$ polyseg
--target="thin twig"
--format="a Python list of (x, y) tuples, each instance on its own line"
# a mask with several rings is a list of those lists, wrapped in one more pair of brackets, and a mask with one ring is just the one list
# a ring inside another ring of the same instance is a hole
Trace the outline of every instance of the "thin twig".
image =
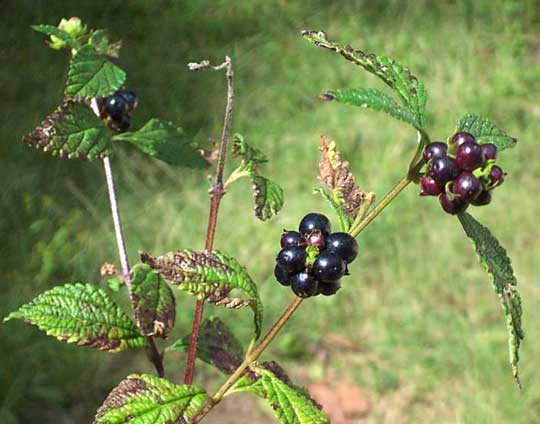
[[(217, 70), (226, 69), (227, 87), (227, 98), (224, 121), (215, 179), (210, 191), (210, 197), (211, 195), (208, 223), (206, 237), (205, 248), (208, 252), (213, 249), (214, 240), (220, 203), (225, 192), (223, 184), (223, 175), (232, 124), (234, 93), (234, 76), (230, 57), (226, 56), (225, 62), (217, 66), (212, 66), (207, 59), (199, 63), (192, 63), (188, 64), (189, 70), (201, 70), (206, 69)], [(200, 325), (203, 313), (204, 304), (204, 300), (198, 300), (195, 309), (192, 326), (192, 330), (184, 379), (184, 384), (192, 384), (195, 365)]]
[[(121, 223), (115, 187), (113, 178), (112, 169), (109, 157), (104, 157), (103, 162), (109, 197), (110, 204), (114, 227), (118, 251), (122, 269), (122, 273), (127, 286), (130, 298), (133, 303), (130, 269), (128, 259)], [(148, 358), (154, 365), (159, 376), (163, 378), (165, 375), (162, 358), (157, 348), (153, 336), (146, 336), (148, 347)]]

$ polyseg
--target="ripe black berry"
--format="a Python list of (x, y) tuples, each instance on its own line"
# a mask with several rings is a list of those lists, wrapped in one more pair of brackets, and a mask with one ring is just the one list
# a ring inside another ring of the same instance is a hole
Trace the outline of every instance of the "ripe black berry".
[(467, 132), (462, 132), (455, 133), (450, 142), (452, 146), (458, 147), (462, 144), (466, 142), (476, 142), (476, 141), (473, 135)]
[(485, 163), (485, 157), (482, 149), (480, 145), (474, 142), (464, 142), (457, 148), (456, 155), (456, 161), (458, 166), (462, 169), (468, 171), (472, 171), (481, 166)]
[(293, 292), (299, 297), (306, 298), (317, 294), (318, 290), (318, 283), (316, 279), (312, 276), (305, 272), (300, 272), (292, 277), (291, 281), (292, 287)]
[(277, 281), (281, 284), (285, 286), (289, 286), (291, 283), (291, 278), (288, 272), (282, 267), (278, 264), (277, 263), (274, 269), (274, 275)]
[(471, 173), (467, 171), (463, 171), (460, 175), (453, 180), (451, 187), (451, 191), (455, 194), (458, 199), (465, 202), (469, 202), (474, 199), (482, 192), (483, 188), (481, 181), (477, 178)]
[(437, 158), (441, 158), (447, 155), (447, 151), (448, 147), (446, 143), (440, 142), (432, 142), (425, 147), (423, 154), (423, 158), (425, 162), (427, 162), (432, 159)]
[(346, 270), (346, 265), (343, 259), (336, 253), (327, 250), (319, 254), (313, 265), (313, 272), (316, 278), (321, 281), (334, 281), (340, 279), (344, 274)]
[(342, 232), (338, 232), (332, 234), (328, 236), (326, 240), (327, 244), (327, 250), (337, 254), (341, 259), (347, 263), (351, 263), (356, 257), (358, 253), (358, 244), (354, 237), (347, 233)]
[(420, 195), (425, 196), (431, 196), (438, 195), (444, 191), (444, 187), (440, 185), (430, 176), (426, 175), (421, 178), (420, 183), (421, 190)]
[(453, 215), (458, 214), (465, 211), (468, 207), (468, 203), (458, 199), (457, 198), (451, 199), (446, 192), (439, 194), (439, 201), (444, 211), (448, 213)]
[(318, 287), (318, 292), (323, 295), (326, 296), (334, 295), (341, 287), (341, 284), (339, 280), (338, 281), (328, 282), (319, 282)]
[(293, 246), (284, 248), (280, 251), (276, 259), (279, 265), (283, 268), (289, 273), (299, 272), (303, 270), (305, 266), (305, 248)]
[(447, 182), (455, 178), (459, 173), (459, 169), (454, 159), (448, 156), (434, 159), (430, 162), (429, 169), (429, 175), (439, 184), (443, 185)]
[(300, 246), (303, 244), (305, 244), (305, 240), (303, 236), (298, 232), (294, 231), (284, 231), (281, 237), (280, 243), (282, 248), (296, 246)]
[(471, 204), (475, 206), (482, 206), (486, 205), (490, 203), (492, 199), (492, 195), (490, 191), (482, 191), (478, 196), (477, 198), (472, 200)]
[(127, 109), (130, 111), (134, 110), (137, 107), (138, 103), (138, 99), (136, 95), (133, 91), (127, 90), (118, 90), (114, 95), (122, 97), (125, 101), (127, 105)]
[(325, 238), (323, 234), (318, 230), (313, 230), (307, 237), (307, 245), (310, 246), (315, 246), (321, 250), (323, 249), (326, 243), (325, 242)]
[(488, 177), (491, 183), (495, 186), (497, 186), (503, 183), (506, 175), (500, 166), (494, 165), (491, 169), (489, 174)]
[(105, 100), (104, 109), (106, 113), (111, 119), (115, 121), (120, 122), (122, 118), (125, 114), (127, 110), (127, 104), (123, 97), (116, 95), (114, 95), (109, 97)]
[(115, 121), (111, 122), (111, 126), (116, 130), (119, 132), (124, 132), (128, 130), (131, 124), (131, 117), (128, 115), (123, 115), (119, 121)]
[(302, 219), (299, 225), (299, 232), (305, 235), (310, 234), (314, 230), (318, 230), (322, 232), (325, 237), (331, 232), (331, 227), (330, 222), (326, 216), (318, 213), (309, 213)]
[(481, 147), (483, 152), (486, 159), (487, 160), (495, 160), (497, 156), (497, 148), (494, 144), (488, 143), (486, 144), (482, 144)]

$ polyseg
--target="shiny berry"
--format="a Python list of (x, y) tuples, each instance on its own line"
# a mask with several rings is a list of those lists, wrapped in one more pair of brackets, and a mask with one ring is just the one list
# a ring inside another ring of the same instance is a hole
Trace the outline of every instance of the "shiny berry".
[(305, 272), (301, 272), (291, 277), (291, 283), (293, 292), (299, 297), (305, 298), (316, 295), (318, 291), (318, 283), (316, 279), (312, 276)]
[(114, 95), (109, 97), (105, 100), (104, 109), (106, 113), (111, 119), (115, 121), (120, 122), (122, 118), (125, 114), (127, 110), (127, 104), (123, 97), (116, 95)]
[(324, 296), (328, 296), (336, 294), (337, 291), (341, 288), (341, 284), (339, 280), (331, 282), (319, 282), (318, 287), (318, 292)]
[(423, 154), (423, 158), (425, 162), (427, 162), (432, 159), (436, 158), (440, 158), (446, 156), (448, 147), (446, 143), (440, 142), (432, 142), (425, 147)]
[(316, 278), (321, 281), (334, 281), (340, 279), (344, 274), (346, 270), (346, 263), (339, 255), (331, 251), (326, 250), (319, 254), (313, 265), (313, 272)]
[(447, 182), (455, 178), (459, 173), (459, 169), (456, 162), (453, 158), (447, 156), (447, 157), (433, 159), (430, 163), (429, 168), (429, 174), (438, 184), (443, 185)]
[(430, 176), (426, 175), (421, 178), (420, 183), (421, 190), (419, 195), (426, 196), (433, 196), (438, 195), (444, 191), (444, 187), (440, 185)]
[(298, 232), (294, 231), (284, 231), (281, 237), (280, 243), (282, 248), (296, 246), (300, 246), (304, 244), (305, 244), (305, 240), (303, 236)]
[(452, 146), (458, 147), (462, 144), (466, 142), (476, 142), (476, 141), (473, 135), (467, 132), (462, 132), (455, 133), (450, 142)]
[(351, 263), (356, 257), (358, 253), (358, 244), (355, 238), (350, 235), (350, 234), (342, 232), (337, 232), (328, 236), (326, 241), (327, 243), (327, 250), (337, 254), (341, 259), (347, 263)]
[(483, 166), (485, 162), (485, 157), (482, 149), (480, 145), (474, 142), (464, 142), (457, 148), (456, 155), (456, 161), (458, 166), (463, 170), (472, 171), (479, 167)]
[(122, 97), (125, 101), (127, 105), (127, 110), (132, 111), (137, 107), (138, 103), (138, 99), (136, 95), (133, 91), (127, 90), (118, 90), (114, 95)]
[(454, 179), (451, 186), (451, 190), (456, 196), (460, 200), (465, 202), (469, 202), (474, 199), (482, 192), (483, 188), (481, 181), (477, 178), (471, 173), (467, 171), (463, 171), (459, 176)]
[(495, 165), (491, 168), (488, 178), (493, 186), (497, 186), (503, 183), (505, 178), (506, 174), (499, 166)]
[(492, 195), (490, 191), (482, 191), (478, 196), (477, 198), (471, 201), (471, 204), (475, 206), (482, 206), (486, 205), (490, 203), (492, 199)]
[(112, 121), (111, 124), (112, 128), (119, 132), (124, 132), (128, 130), (131, 124), (131, 117), (128, 115), (123, 115), (120, 119), (119, 121)]
[(285, 286), (289, 286), (291, 283), (291, 278), (288, 272), (282, 267), (278, 264), (277, 263), (274, 269), (274, 275), (277, 281), (281, 284)]
[(280, 251), (276, 259), (278, 264), (283, 268), (289, 273), (292, 273), (302, 271), (305, 267), (305, 259), (306, 253), (304, 248), (300, 247), (293, 246), (284, 248)]
[(495, 160), (497, 157), (497, 148), (494, 144), (490, 143), (486, 143), (488, 144), (482, 144), (480, 145), (485, 156), (486, 160)]
[(444, 211), (448, 213), (453, 215), (458, 214), (465, 211), (468, 207), (468, 203), (460, 200), (456, 198), (451, 199), (446, 192), (439, 195), (439, 201)]
[(318, 213), (309, 213), (302, 219), (300, 223), (299, 228), (300, 233), (305, 234), (305, 235), (309, 234), (314, 230), (318, 230), (322, 232), (325, 237), (331, 232), (331, 227), (330, 222), (326, 216)]
[(307, 237), (307, 245), (310, 246), (314, 246), (322, 250), (326, 244), (324, 235), (318, 230), (313, 230)]

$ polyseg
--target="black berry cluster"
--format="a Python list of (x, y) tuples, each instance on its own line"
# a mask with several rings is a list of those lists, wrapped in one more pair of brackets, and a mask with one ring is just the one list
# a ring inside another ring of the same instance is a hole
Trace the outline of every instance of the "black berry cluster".
[(136, 94), (132, 91), (121, 89), (116, 92), (112, 95), (108, 97), (100, 99), (98, 103), (101, 117), (106, 120), (108, 125), (113, 129), (119, 132), (127, 131), (131, 124), (131, 115), (134, 109), (137, 107), (138, 101)]
[(438, 196), (442, 209), (450, 214), (457, 214), (466, 210), (469, 205), (482, 206), (490, 203), (492, 196), (491, 191), (496, 187), (502, 184), (506, 175), (500, 167), (494, 164), (497, 157), (497, 147), (493, 144), (478, 144), (473, 135), (467, 132), (458, 132), (452, 138), (449, 144), (438, 142), (430, 143), (423, 152), (423, 157), (428, 165), (427, 173), (420, 180), (421, 191), (419, 195), (428, 196)]
[(331, 226), (327, 217), (317, 213), (309, 213), (300, 222), (298, 231), (284, 231), (281, 238), (281, 245), (282, 249), (277, 256), (274, 274), (278, 282), (286, 286), (291, 286), (293, 291), (297, 296), (305, 298), (321, 294), (327, 296), (335, 294), (341, 287), (340, 281), (341, 277), (348, 274), (347, 265), (355, 259), (358, 253), (358, 245), (355, 239), (347, 233), (341, 232), (331, 233)]

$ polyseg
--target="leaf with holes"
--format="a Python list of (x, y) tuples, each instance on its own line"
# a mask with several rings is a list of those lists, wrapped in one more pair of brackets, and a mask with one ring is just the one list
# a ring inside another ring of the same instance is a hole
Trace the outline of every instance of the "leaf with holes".
[(175, 325), (176, 308), (175, 299), (171, 289), (158, 273), (154, 271), (146, 264), (138, 264), (132, 268), (132, 297), (136, 321), (142, 333), (147, 336), (154, 336), (165, 338)]
[(109, 132), (99, 119), (87, 105), (77, 102), (69, 98), (64, 101), (64, 104), (51, 114), (29, 134), (23, 138), (23, 142), (31, 146), (42, 150), (56, 156), (67, 159), (95, 160), (111, 155), (111, 141)]
[(126, 79), (126, 72), (112, 63), (105, 54), (98, 52), (94, 46), (87, 44), (78, 50), (72, 58), (68, 72), (68, 77), (65, 92), (66, 95), (78, 96), (86, 99), (90, 99), (94, 97), (104, 97), (112, 94), (122, 86)]
[(492, 284), (500, 299), (502, 308), (506, 318), (509, 337), (509, 346), (510, 362), (515, 380), (520, 385), (518, 369), (520, 343), (524, 337), (521, 318), (522, 314), (521, 298), (516, 288), (517, 282), (511, 263), (506, 251), (488, 229), (467, 213), (457, 215), (466, 234), (472, 241), (481, 264), (492, 278)]
[[(244, 352), (241, 343), (232, 332), (230, 328), (218, 317), (209, 317), (201, 324), (198, 342), (197, 354), (198, 358), (205, 362), (214, 366), (226, 374), (232, 374), (241, 364), (244, 356)], [(171, 345), (168, 349), (186, 352), (188, 351), (191, 338), (191, 333)]]
[(231, 394), (237, 392), (249, 392), (265, 399), (271, 406), (277, 419), (283, 424), (325, 424), (330, 423), (329, 419), (324, 413), (319, 405), (311, 398), (306, 390), (293, 385), (288, 377), (281, 367), (274, 362), (268, 362), (256, 367), (251, 367), (229, 390), (227, 394)]
[(492, 143), (496, 145), (499, 151), (514, 147), (517, 142), (516, 138), (510, 136), (505, 132), (493, 124), (489, 119), (472, 114), (467, 114), (461, 118), (457, 125), (456, 132), (461, 131), (465, 131), (471, 133), (477, 140), (480, 144), (488, 143)]
[[(260, 337), (262, 322), (262, 305), (256, 285), (247, 272), (234, 258), (218, 251), (195, 251), (187, 249), (179, 251), (170, 252), (162, 256), (155, 257), (140, 251), (141, 260), (159, 273), (166, 279), (170, 281), (181, 290), (186, 291), (200, 299), (204, 299), (212, 303), (235, 309), (248, 306), (253, 310), (255, 331), (254, 341)], [(230, 292), (236, 289), (242, 291), (248, 298), (231, 297)]]
[(401, 106), (390, 96), (380, 90), (367, 88), (360, 88), (356, 89), (340, 89), (333, 91), (327, 92), (319, 96), (321, 99), (330, 101), (334, 100), (341, 103), (375, 110), (384, 112), (395, 118), (411, 125), (416, 128), (420, 128), (420, 124), (416, 116), (408, 110)]
[(52, 41), (55, 37), (58, 41), (49, 43), (50, 47), (55, 49), (66, 48), (78, 48), (80, 45), (77, 39), (68, 32), (55, 26), (49, 25), (42, 25), (32, 25), (31, 28), (36, 31), (51, 37)]
[(326, 33), (319, 31), (306, 30), (301, 33), (306, 39), (315, 45), (336, 52), (348, 60), (380, 78), (386, 84), (394, 90), (407, 110), (414, 115), (418, 127), (424, 129), (425, 106), (427, 98), (427, 93), (424, 86), (407, 68), (390, 58), (373, 54), (368, 54), (360, 50), (356, 50), (348, 45), (344, 45), (328, 40)]
[(187, 423), (195, 416), (209, 397), (203, 388), (195, 385), (176, 385), (166, 380), (150, 375), (134, 375), (129, 376), (113, 389), (105, 400), (102, 406), (98, 409), (95, 417), (94, 424), (117, 424), (129, 422), (136, 424), (160, 424)]
[(145, 340), (133, 322), (105, 292), (96, 286), (89, 284), (76, 283), (56, 287), (41, 294), (31, 302), (20, 307), (18, 311), (11, 313), (3, 322), (16, 318), (21, 319), (36, 326), (47, 334), (67, 343), (75, 343), (80, 346), (86, 346), (109, 352), (116, 352), (145, 346)]
[(187, 137), (184, 136), (182, 129), (169, 122), (156, 119), (151, 119), (140, 129), (136, 131), (119, 134), (112, 138), (116, 141), (123, 141), (131, 143), (144, 153), (148, 155), (172, 165), (178, 166), (199, 167), (206, 167), (208, 163), (203, 158), (197, 148), (189, 143)]

